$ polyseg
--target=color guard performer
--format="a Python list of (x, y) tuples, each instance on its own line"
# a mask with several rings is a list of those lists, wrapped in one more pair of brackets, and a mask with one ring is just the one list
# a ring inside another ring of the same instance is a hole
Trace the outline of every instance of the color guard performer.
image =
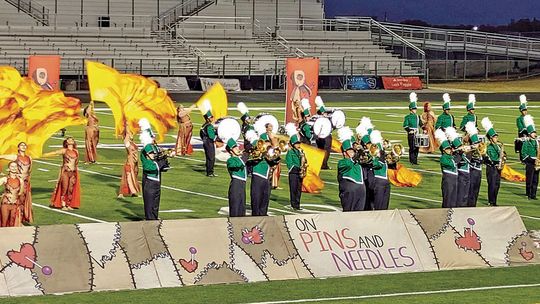
[(301, 210), (300, 203), (302, 191), (302, 182), (306, 174), (307, 164), (306, 158), (303, 151), (300, 147), (301, 143), (299, 137), (298, 132), (294, 123), (290, 123), (285, 126), (287, 134), (290, 138), (289, 142), (290, 146), (286, 155), (286, 162), (288, 170), (289, 183), (290, 199), (291, 207), (295, 210)]
[(477, 117), (475, 114), (475, 107), (476, 99), (474, 94), (469, 94), (468, 98), (468, 102), (466, 106), (467, 112), (468, 112), (463, 118), (460, 125), (460, 130), (462, 131), (466, 131), (465, 127), (468, 122), (473, 122), (475, 127), (477, 127)]
[(205, 155), (205, 160), (206, 176), (210, 177), (214, 177), (218, 176), (214, 174), (215, 156), (215, 148), (216, 132), (213, 124), (214, 120), (214, 116), (212, 115), (210, 101), (205, 100), (203, 104), (204, 105), (205, 113), (203, 116), (206, 122), (202, 126), (200, 132), (200, 136), (203, 142), (203, 147)]
[(361, 166), (355, 158), (356, 152), (353, 147), (353, 133), (349, 127), (343, 127), (338, 130), (338, 137), (342, 144), (341, 148), (343, 157), (338, 163), (338, 173), (337, 178), (339, 185), (339, 195), (342, 208), (344, 212), (353, 211), (360, 211), (364, 210), (365, 198), (366, 193)]
[(517, 130), (517, 138), (514, 143), (515, 148), (515, 152), (520, 154), (520, 159), (523, 159), (522, 152), (522, 147), (523, 141), (527, 140), (528, 133), (527, 128), (524, 121), (524, 117), (528, 114), (527, 103), (527, 99), (525, 95), (520, 95), (519, 97), (520, 101), (519, 110), (521, 114), (516, 120)]
[(138, 196), (141, 191), (140, 185), (138, 181), (139, 163), (138, 148), (133, 140), (133, 136), (127, 127), (125, 128), (124, 145), (126, 149), (127, 156), (126, 161), (123, 167), (120, 188), (118, 198), (122, 198), (126, 196)]
[(470, 167), (469, 178), (470, 176), (469, 192), (467, 200), (467, 207), (476, 207), (477, 202), (480, 188), (481, 184), (482, 174), (482, 158), (485, 153), (485, 145), (482, 143), (481, 145), (480, 139), (478, 135), (478, 130), (474, 121), (470, 121), (465, 125), (465, 129), (470, 140), (471, 145), (473, 145), (473, 150), (469, 153), (468, 157), (470, 160)]
[(306, 144), (311, 145), (311, 141), (313, 138), (313, 134), (311, 126), (307, 123), (310, 117), (310, 110), (311, 106), (308, 99), (306, 98), (305, 98), (301, 100), (301, 105), (303, 110), (302, 115), (302, 120), (299, 125), (299, 131), (301, 138), (301, 142)]
[[(329, 170), (328, 161), (331, 152), (332, 144), (332, 134), (330, 133), (327, 137), (323, 138), (316, 137), (316, 144), (318, 148), (325, 151), (325, 156), (321, 168), (323, 170)], [(324, 104), (323, 100), (320, 96), (316, 96), (315, 101), (317, 108), (317, 114), (321, 116), (326, 117), (329, 119), (327, 115), (327, 111)]]
[(192, 133), (193, 129), (193, 125), (191, 120), (190, 115), (192, 108), (184, 108), (182, 104), (177, 107), (177, 115), (176, 119), (179, 127), (177, 137), (175, 148), (176, 154), (183, 156), (187, 155), (191, 155), (193, 151), (191, 144)]
[(1, 197), (0, 208), (0, 227), (17, 227), (22, 226), (21, 210), (23, 206), (20, 205), (20, 196), (23, 191), (23, 180), (19, 177), (17, 163), (13, 161), (8, 164), (8, 175), (0, 178), (0, 185), (4, 186), (4, 190)]
[(448, 139), (453, 149), (453, 153), (454, 161), (457, 165), (458, 172), (457, 192), (456, 197), (456, 207), (467, 207), (468, 196), (470, 188), (470, 175), (469, 160), (466, 156), (464, 152), (469, 151), (468, 146), (464, 146), (456, 130), (452, 127), (448, 127), (445, 132)]
[(87, 125), (85, 128), (85, 148), (86, 152), (85, 157), (85, 164), (92, 164), (96, 162), (97, 158), (97, 147), (99, 140), (99, 128), (98, 123), (99, 121), (95, 113), (94, 108), (94, 102), (90, 100), (90, 105), (85, 108), (83, 112), (84, 117), (87, 119)]
[(486, 176), (488, 184), (488, 202), (490, 206), (497, 206), (497, 198), (500, 185), (501, 173), (506, 157), (503, 146), (498, 140), (498, 135), (494, 129), (492, 124), (488, 117), (483, 118), (481, 123), (486, 132), (486, 135), (490, 142), (487, 147), (487, 155), (485, 160), (486, 164)]
[(419, 131), (422, 127), (422, 122), (420, 116), (416, 113), (417, 109), (417, 95), (413, 91), (410, 95), (410, 101), (408, 106), (410, 113), (404, 117), (403, 127), (407, 133), (409, 150), (409, 159), (410, 163), (414, 165), (418, 165), (418, 158), (419, 148), (416, 144), (415, 139)]
[(437, 119), (435, 126), (436, 129), (442, 129), (443, 131), (448, 127), (456, 127), (455, 125), (455, 121), (454, 117), (451, 113), (450, 115), (451, 105), (451, 101), (450, 96), (448, 93), (444, 93), (446, 94), (443, 94), (443, 104), (442, 106), (443, 112)]
[(443, 200), (442, 201), (442, 208), (453, 208), (457, 206), (456, 202), (457, 198), (458, 176), (457, 165), (452, 154), (453, 150), (451, 144), (447, 138), (446, 134), (440, 129), (435, 130), (435, 136), (439, 142), (440, 146), (439, 148), (441, 152), (440, 163), (442, 174), (441, 187)]
[(389, 205), (391, 188), (388, 179), (388, 165), (386, 161), (386, 155), (382, 144), (383, 140), (380, 130), (375, 130), (370, 134), (371, 148), (373, 156), (374, 188), (374, 198), (373, 200), (374, 210), (387, 210)]
[(22, 216), (21, 218), (22, 222), (32, 223), (33, 221), (32, 199), (31, 190), (31, 184), (30, 182), (32, 166), (32, 158), (26, 154), (27, 146), (25, 142), (20, 142), (18, 145), (18, 150), (17, 154), (11, 155), (0, 155), (0, 159), (8, 160), (17, 163), (18, 172), (19, 176), (23, 182), (22, 187), (22, 192), (19, 197), (22, 210)]
[(530, 136), (523, 142), (522, 147), (521, 155), (522, 157), (521, 161), (525, 164), (526, 178), (526, 195), (529, 200), (537, 200), (537, 192), (539, 173), (540, 168), (538, 156), (538, 146), (537, 135), (533, 119), (530, 115), (525, 115), (523, 120), (527, 130), (527, 134)]
[(227, 169), (231, 178), (228, 192), (229, 210), (229, 217), (238, 217), (245, 216), (246, 188), (247, 172), (245, 164), (241, 157), (242, 153), (239, 148), (235, 139), (231, 138), (226, 141), (226, 148), (231, 156), (227, 161)]

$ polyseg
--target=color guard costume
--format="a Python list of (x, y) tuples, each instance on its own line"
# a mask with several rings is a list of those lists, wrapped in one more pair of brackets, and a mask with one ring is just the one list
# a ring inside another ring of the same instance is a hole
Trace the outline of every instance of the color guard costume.
[(457, 201), (458, 173), (457, 165), (452, 154), (452, 149), (451, 144), (447, 138), (445, 133), (440, 129), (435, 130), (435, 136), (440, 144), (439, 148), (441, 152), (440, 163), (442, 174), (441, 187), (443, 200), (442, 201), (442, 208), (454, 208), (457, 206), (456, 201)]
[(374, 175), (373, 184), (374, 184), (373, 191), (374, 196), (373, 201), (373, 210), (387, 210), (389, 205), (391, 188), (388, 179), (388, 165), (386, 161), (386, 156), (382, 144), (382, 136), (379, 130), (375, 130), (371, 133), (370, 138), (375, 155), (373, 158), (373, 171)]
[(192, 133), (193, 129), (193, 125), (190, 117), (190, 113), (191, 109), (185, 109), (181, 104), (177, 108), (177, 115), (176, 119), (179, 127), (178, 129), (176, 145), (175, 146), (175, 150), (177, 154), (183, 156), (187, 155), (191, 155), (193, 151), (191, 144)]
[(0, 227), (17, 227), (22, 226), (22, 206), (20, 203), (20, 195), (23, 185), (23, 181), (18, 175), (17, 163), (11, 161), (8, 166), (8, 175), (4, 177), (0, 178), (0, 185), (4, 185), (4, 190), (1, 196), (0, 207)]
[(418, 158), (419, 148), (416, 144), (415, 139), (416, 135), (418, 134), (422, 127), (422, 121), (420, 115), (416, 114), (417, 106), (417, 98), (416, 93), (412, 92), (410, 95), (410, 99), (409, 108), (410, 113), (404, 117), (403, 127), (407, 133), (409, 150), (409, 160), (411, 164), (416, 165), (418, 164)]
[(84, 109), (83, 114), (87, 120), (87, 125), (85, 128), (85, 148), (86, 152), (85, 157), (85, 163), (95, 163), (97, 160), (97, 146), (99, 142), (99, 127), (98, 125), (99, 121), (95, 113), (94, 108), (94, 104), (92, 100), (89, 105)]
[(520, 159), (523, 159), (522, 152), (522, 147), (523, 141), (527, 140), (528, 133), (527, 128), (524, 121), (524, 117), (528, 114), (527, 103), (527, 99), (525, 95), (520, 95), (520, 101), (519, 110), (521, 114), (516, 120), (517, 132), (517, 138), (514, 143), (515, 148), (515, 152), (520, 154)]
[(520, 160), (525, 164), (526, 188), (526, 195), (529, 200), (537, 200), (537, 190), (538, 184), (539, 172), (536, 165), (537, 161), (538, 151), (538, 147), (537, 134), (535, 128), (534, 121), (530, 115), (524, 115), (524, 122), (529, 136), (524, 142), (523, 140), (521, 155), (523, 158)]
[(454, 116), (450, 113), (451, 107), (451, 103), (450, 105), (451, 100), (449, 95), (450, 94), (446, 93), (443, 96), (443, 107), (442, 105), (443, 112), (442, 114), (438, 116), (435, 126), (436, 129), (442, 129), (443, 131), (448, 127), (456, 127), (455, 125), (455, 121)]
[(286, 125), (286, 131), (290, 138), (289, 143), (290, 143), (290, 147), (286, 155), (286, 162), (288, 170), (288, 174), (290, 198), (291, 207), (295, 210), (301, 210), (300, 204), (302, 191), (302, 184), (305, 173), (301, 171), (304, 170), (302, 163), (305, 161), (305, 157), (304, 152), (299, 148), (300, 144), (299, 135), (293, 122)]
[(486, 135), (490, 142), (487, 147), (487, 154), (485, 159), (486, 165), (486, 175), (488, 186), (488, 202), (490, 206), (497, 206), (497, 200), (498, 192), (500, 187), (501, 171), (502, 169), (500, 165), (502, 160), (504, 156), (503, 151), (501, 147), (498, 143), (498, 135), (494, 129), (492, 124), (488, 117), (482, 118), (482, 126), (487, 131)]
[(200, 136), (203, 142), (203, 147), (205, 155), (205, 162), (206, 176), (215, 177), (214, 171), (215, 159), (215, 148), (216, 132), (213, 123), (213, 116), (211, 110), (211, 106), (209, 102), (205, 100), (204, 104), (205, 112), (204, 116), (205, 122), (201, 128), (200, 132)]
[(465, 129), (469, 137), (470, 143), (477, 147), (466, 156), (470, 159), (469, 166), (469, 176), (470, 180), (469, 187), (469, 191), (467, 199), (467, 207), (476, 207), (477, 202), (480, 188), (481, 184), (482, 174), (482, 156), (479, 151), (478, 146), (480, 144), (480, 140), (478, 136), (478, 130), (475, 122), (470, 121), (465, 125)]
[[(317, 148), (321, 149), (325, 151), (325, 156), (322, 164), (321, 169), (326, 170), (330, 169), (328, 165), (328, 160), (331, 152), (332, 144), (332, 134), (330, 133), (327, 137), (323, 138), (319, 138), (319, 137), (316, 138), (316, 142)], [(316, 96), (315, 101), (317, 108), (317, 114), (326, 117), (327, 112), (322, 99), (320, 96)], [(327, 117), (329, 120), (331, 119)]]
[(344, 127), (338, 130), (338, 134), (339, 138), (342, 143), (341, 149), (343, 155), (343, 159), (339, 160), (338, 165), (337, 179), (339, 184), (339, 195), (342, 208), (344, 212), (353, 211), (360, 211), (364, 210), (366, 191), (361, 166), (353, 157), (355, 153), (353, 147), (352, 132), (348, 127)]
[(30, 183), (32, 167), (33, 162), (31, 157), (26, 154), (27, 146), (25, 142), (20, 142), (18, 145), (18, 150), (17, 154), (9, 155), (0, 155), (0, 159), (10, 160), (16, 163), (18, 171), (17, 172), (23, 183), (22, 186), (22, 191), (19, 197), (21, 208), (22, 213), (21, 218), (22, 222), (32, 223), (33, 221), (32, 197), (31, 192), (31, 181)]
[(226, 143), (226, 149), (232, 155), (227, 161), (227, 169), (231, 178), (228, 192), (229, 212), (229, 217), (238, 217), (245, 216), (246, 190), (247, 171), (245, 162), (241, 158), (241, 153), (238, 148), (236, 140), (230, 138)]

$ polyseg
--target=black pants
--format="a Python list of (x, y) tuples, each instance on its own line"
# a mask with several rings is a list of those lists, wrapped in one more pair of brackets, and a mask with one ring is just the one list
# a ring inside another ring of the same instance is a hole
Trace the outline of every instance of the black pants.
[(408, 137), (409, 155), (409, 160), (411, 164), (418, 164), (418, 159), (419, 147), (416, 146), (415, 141), (415, 134), (408, 133)]
[(330, 135), (326, 137), (321, 139), (322, 138), (317, 138), (316, 141), (317, 147), (325, 151), (325, 156), (322, 164), (321, 169), (327, 169), (329, 168), (328, 163), (329, 156), (331, 151), (332, 143), (332, 136)]
[(441, 184), (443, 200), (442, 204), (442, 208), (455, 208), (457, 205), (456, 200), (457, 202), (457, 194), (458, 174), (452, 174), (443, 172)]
[(365, 188), (365, 200), (363, 206), (365, 211), (374, 210), (374, 189), (375, 183), (374, 185), (375, 180), (374, 173), (372, 168), (368, 166), (362, 166), (362, 171)]
[(482, 170), (478, 170), (471, 168), (470, 171), (470, 179), (469, 192), (467, 202), (467, 207), (476, 207), (477, 202), (481, 183), (482, 175)]
[(203, 148), (205, 153), (205, 157), (206, 163), (205, 161), (206, 171), (206, 175), (209, 175), (214, 174), (215, 154), (215, 148), (214, 141), (208, 138), (203, 138)]
[(290, 172), (289, 173), (289, 183), (290, 199), (291, 207), (296, 209), (300, 209), (300, 205), (302, 190), (302, 179), (298, 173)]
[(467, 207), (468, 198), (470, 187), (470, 173), (461, 171), (458, 170), (458, 179), (457, 196), (457, 200), (456, 198), (457, 203), (456, 207)]
[(229, 217), (240, 217), (245, 216), (246, 188), (246, 181), (241, 180), (236, 178), (231, 178), (231, 182), (230, 182), (228, 194), (229, 210)]
[(389, 181), (386, 179), (374, 177), (374, 210), (387, 210), (389, 205), (390, 195), (391, 190)]
[(349, 180), (345, 179), (341, 179), (339, 182), (339, 195), (343, 211), (345, 212), (352, 211), (360, 211), (364, 210), (365, 194), (366, 196), (365, 185), (363, 184), (357, 184)]
[(486, 168), (486, 175), (488, 186), (488, 201), (490, 205), (497, 205), (497, 200), (498, 192), (500, 187), (501, 171), (496, 168), (496, 166), (492, 165), (487, 165)]
[(251, 207), (253, 216), (266, 216), (268, 211), (271, 184), (269, 180), (261, 177), (257, 175), (253, 174), (252, 179), (250, 193), (251, 191)]
[(532, 199), (536, 198), (538, 183), (539, 171), (535, 171), (535, 161), (532, 159), (528, 158), (525, 162), (526, 188), (526, 193), (527, 197)]
[(158, 220), (158, 216), (160, 201), (160, 195), (161, 185), (160, 181), (156, 181), (148, 178), (147, 174), (143, 173), (142, 182), (143, 197), (145, 216), (145, 220)]

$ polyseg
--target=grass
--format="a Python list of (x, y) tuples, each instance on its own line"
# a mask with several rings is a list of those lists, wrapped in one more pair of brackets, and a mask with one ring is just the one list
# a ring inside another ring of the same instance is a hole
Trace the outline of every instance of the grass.
[(507, 92), (505, 93), (514, 92), (518, 93), (527, 92), (540, 92), (540, 78), (535, 77), (521, 80), (501, 81), (476, 81), (458, 82), (436, 83), (431, 84), (428, 88), (435, 89), (455, 89), (468, 91), (503, 92)]
[[(157, 302), (177, 302), (181, 296), (183, 303), (202, 302), (218, 302), (229, 303), (376, 294), (485, 286), (538, 283), (539, 266), (493, 269), (449, 271), (331, 279), (257, 283), (244, 285), (224, 285), (167, 289), (112, 292), (6, 299), (2, 299), (2, 303), (59, 303), (130, 302), (144, 303)], [(220, 217), (219, 209), (228, 205), (226, 199), (229, 180), (224, 163), (216, 163), (217, 178), (207, 178), (204, 174), (204, 154), (197, 150), (192, 157), (171, 159), (173, 170), (163, 174), (161, 211), (184, 209), (189, 209), (194, 212), (160, 212), (161, 219), (201, 218)], [(124, 149), (110, 149), (100, 148), (98, 152), (98, 164), (86, 165), (82, 163), (84, 152), (81, 148), (81, 165), (82, 204), (80, 209), (70, 213), (106, 221), (135, 221), (144, 219), (142, 198), (116, 198), (125, 153)], [(412, 168), (421, 171), (424, 181), (416, 188), (392, 188), (390, 208), (439, 208), (441, 199), (438, 153), (433, 156), (420, 156), (420, 166)], [(487, 303), (512, 301), (518, 303), (532, 303), (540, 301), (540, 287), (515, 290), (510, 289), (416, 296), (404, 296), (393, 298), (370, 299), (365, 301), (380, 303), (395, 302), (399, 303), (412, 302), (429, 303), (464, 302)], [(483, 102), (477, 110), (478, 117), (489, 116), (507, 149), (511, 166), (522, 174), (524, 170), (513, 150), (513, 140), (516, 132), (515, 119), (519, 114), (515, 103)], [(362, 116), (370, 116), (377, 129), (381, 130), (385, 139), (407, 141), (402, 128), (402, 119), (408, 110), (355, 109), (346, 111), (348, 126), (355, 127)], [(540, 201), (526, 201), (524, 183), (503, 182), (499, 195), (499, 204), (503, 206), (516, 206), (524, 217), (523, 221), (529, 230), (540, 230)], [(36, 160), (32, 175), (33, 201), (47, 207), (58, 175), (60, 157)], [(322, 171), (322, 177), (327, 185), (321, 194), (304, 194), (301, 202), (322, 206), (309, 209), (328, 211), (324, 206), (340, 207), (336, 182), (336, 166), (340, 155), (332, 155), (330, 165), (334, 170)], [(47, 208), (34, 207), (35, 225), (84, 223), (93, 221), (59, 213)], [(274, 214), (290, 214), (287, 177), (283, 175), (280, 185), (285, 189), (272, 191), (270, 206)], [(99, 112), (102, 144), (118, 144), (122, 142), (113, 135), (113, 118), (109, 112)], [(67, 134), (74, 136), (81, 143), (85, 142), (83, 127), (68, 128)], [(58, 149), (63, 139), (55, 137), (47, 141), (44, 152)], [(485, 206), (487, 202), (487, 186), (484, 175), (478, 206)], [(194, 112), (194, 136), (198, 135), (202, 117)], [(176, 130), (171, 130), (164, 143), (170, 144), (175, 142)], [(406, 106), (407, 102), (397, 103), (377, 103), (376, 106)], [(258, 103), (252, 107), (274, 107), (282, 105), (275, 103)], [(456, 122), (460, 122), (465, 110), (455, 109)], [(283, 110), (268, 111), (279, 119), (283, 119)], [(539, 103), (530, 102), (529, 106), (533, 116)], [(344, 107), (352, 104), (332, 103), (328, 107)], [(488, 107), (510, 105), (512, 109)], [(374, 104), (355, 104), (365, 108)], [(232, 115), (238, 116), (237, 111), (231, 111)], [(403, 163), (410, 168), (407, 161)]]

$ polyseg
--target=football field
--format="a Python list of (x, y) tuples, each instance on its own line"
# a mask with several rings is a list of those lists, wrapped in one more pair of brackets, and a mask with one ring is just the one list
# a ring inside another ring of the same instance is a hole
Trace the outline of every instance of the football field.
[[(146, 290), (24, 298), (2, 299), (2, 303), (113, 303), (129, 302), (134, 303), (168, 302), (197, 303), (201, 302), (244, 303), (298, 300), (299, 303), (321, 301), (351, 303), (361, 301), (373, 303), (445, 303), (450, 302), (499, 303), (511, 301), (515, 303), (540, 303), (540, 266), (497, 269), (465, 270), (339, 278), (257, 283), (242, 285), (199, 286), (154, 290)], [(32, 189), (35, 225), (66, 224), (99, 222), (138, 221), (144, 218), (142, 197), (116, 198), (122, 169), (125, 159), (125, 150), (121, 139), (115, 137), (113, 116), (105, 104), (95, 103), (100, 121), (100, 144), (98, 148), (98, 164), (84, 165), (84, 126), (68, 128), (67, 133), (75, 138), (79, 146), (82, 201), (80, 210), (64, 211), (48, 208), (50, 197), (56, 182), (61, 162), (60, 157), (35, 160), (32, 175)], [(171, 171), (163, 173), (160, 219), (206, 218), (227, 216), (222, 208), (228, 206), (227, 193), (230, 180), (224, 162), (216, 161), (216, 178), (206, 177), (204, 171), (204, 156), (198, 134), (203, 119), (198, 111), (191, 114), (194, 123), (193, 138), (196, 150), (192, 156), (171, 158)], [(441, 175), (438, 161), (440, 152), (432, 155), (420, 154), (419, 166), (411, 167), (406, 156), (402, 159), (405, 166), (422, 174), (423, 178), (419, 186), (414, 188), (391, 187), (390, 209), (423, 208), (441, 208)], [(336, 167), (341, 155), (332, 153), (329, 162), (331, 170), (320, 171), (326, 185), (321, 194), (302, 194), (303, 211), (295, 211), (290, 208), (287, 175), (284, 167), (280, 183), (281, 190), (272, 190), (269, 210), (273, 215), (286, 214), (340, 212)], [(326, 103), (327, 108), (341, 108), (346, 113), (348, 126), (354, 129), (362, 116), (369, 116), (377, 129), (392, 142), (399, 142), (406, 146), (406, 135), (402, 128), (403, 118), (408, 112), (406, 101), (381, 103)], [(476, 113), (480, 121), (485, 115), (490, 118), (508, 154), (508, 165), (524, 174), (524, 168), (513, 149), (513, 141), (516, 134), (516, 119), (519, 114), (517, 102), (478, 101)], [(499, 205), (517, 207), (528, 230), (540, 230), (540, 201), (528, 201), (525, 196), (525, 184), (502, 180), (498, 201)], [(283, 103), (257, 103), (247, 103), (252, 116), (262, 112), (273, 114), (279, 121), (283, 121), (284, 113)], [(63, 138), (56, 135), (45, 144), (44, 152), (60, 149)], [(466, 113), (463, 102), (452, 102), (457, 125)], [(478, 206), (487, 206), (487, 184), (484, 172)], [(164, 147), (173, 147), (176, 140), (176, 130), (172, 130), (165, 136)], [(533, 118), (540, 109), (540, 103), (529, 102), (529, 111)], [(240, 117), (233, 99), (229, 103), (231, 116)], [(439, 103), (433, 103), (435, 114), (441, 113)], [(479, 125), (481, 135), (485, 133)], [(247, 197), (249, 202), (249, 183)]]

